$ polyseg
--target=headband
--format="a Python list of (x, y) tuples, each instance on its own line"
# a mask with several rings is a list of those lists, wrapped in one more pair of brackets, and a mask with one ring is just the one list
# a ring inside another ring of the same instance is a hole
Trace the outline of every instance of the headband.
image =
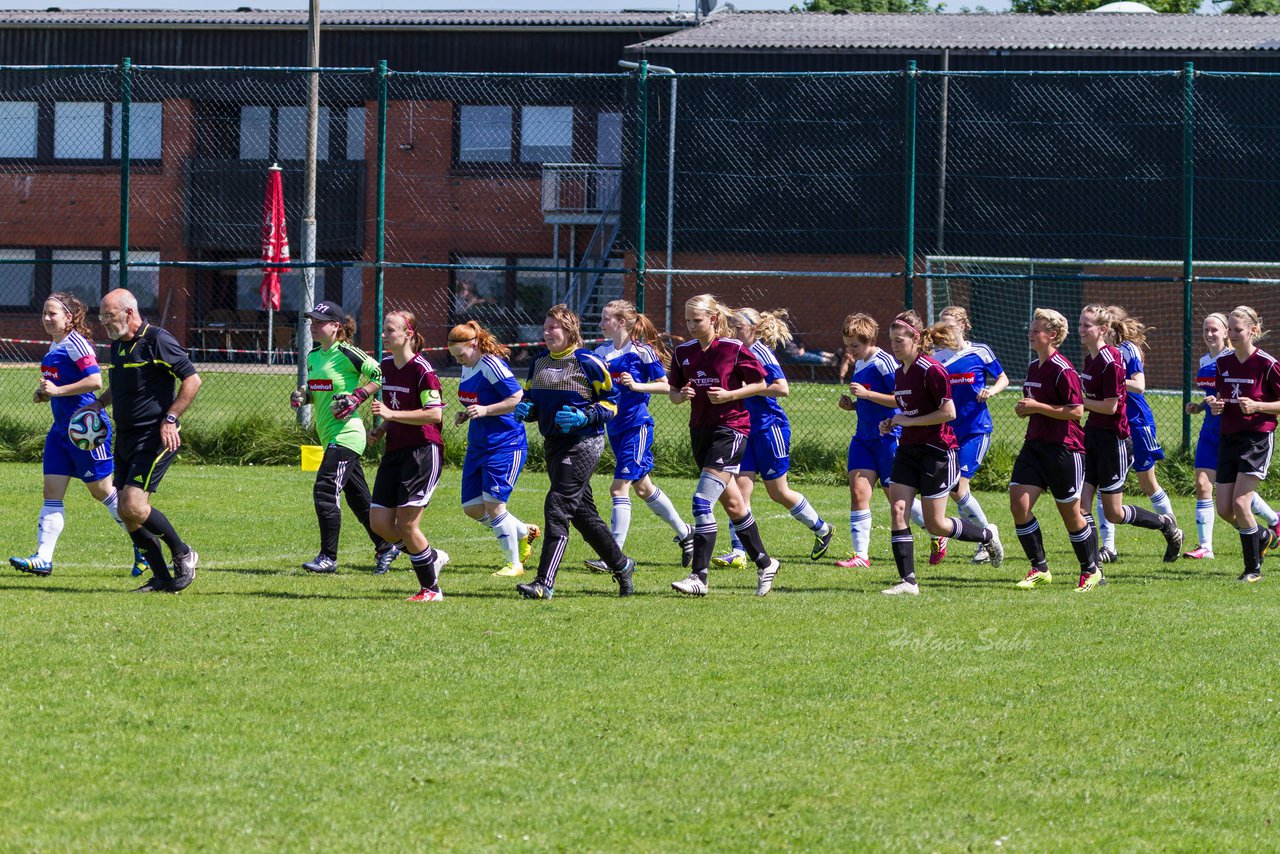
[(920, 339), (923, 333), (908, 321), (904, 319), (899, 318), (894, 320), (892, 325), (903, 325), (912, 331), (915, 338)]
[(58, 297), (51, 294), (48, 298), (50, 300), (56, 302), (64, 308), (69, 315), (74, 317), (74, 312), (69, 305)]

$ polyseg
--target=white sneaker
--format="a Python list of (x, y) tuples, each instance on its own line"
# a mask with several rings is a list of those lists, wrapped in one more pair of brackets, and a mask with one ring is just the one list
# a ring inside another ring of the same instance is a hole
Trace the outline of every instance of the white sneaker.
[(436, 548), (436, 559), (434, 563), (434, 570), (438, 578), (441, 570), (451, 562), (449, 554), (443, 550)]
[(693, 596), (705, 596), (708, 591), (707, 583), (703, 581), (694, 574), (690, 574), (687, 578), (672, 583), (672, 588), (680, 593)]
[(780, 565), (779, 560), (771, 558), (769, 563), (766, 567), (758, 569), (758, 586), (756, 591), (756, 595), (761, 597), (767, 595), (770, 591), (775, 577)]
[(987, 544), (987, 551), (992, 568), (998, 568), (1002, 565), (1004, 558), (1004, 548), (999, 536), (999, 532), (996, 524), (989, 524), (988, 528), (992, 533), (992, 540)]
[(902, 581), (892, 587), (881, 591), (885, 595), (895, 596), (898, 595), (919, 595), (919, 589), (918, 584), (914, 584), (904, 581)]
[(991, 559), (985, 544), (979, 544), (971, 561), (974, 564), (980, 564), (989, 562)]

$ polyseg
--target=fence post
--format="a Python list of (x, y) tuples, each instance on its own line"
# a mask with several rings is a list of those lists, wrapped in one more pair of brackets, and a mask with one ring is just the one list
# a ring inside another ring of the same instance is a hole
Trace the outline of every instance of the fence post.
[(1183, 307), (1184, 313), (1183, 340), (1182, 387), (1183, 412), (1182, 425), (1182, 449), (1189, 454), (1191, 446), (1191, 419), (1185, 408), (1191, 400), (1191, 391), (1193, 355), (1192, 346), (1194, 331), (1193, 319), (1194, 235), (1194, 67), (1192, 62), (1186, 62), (1183, 70), (1182, 161), (1182, 199), (1184, 236), (1183, 283)]
[(638, 168), (637, 189), (637, 238), (636, 245), (637, 257), (635, 306), (640, 314), (645, 310), (646, 231), (647, 163), (647, 127), (648, 123), (647, 94), (649, 71), (649, 63), (645, 60), (640, 60), (637, 77), (637, 129), (638, 141), (637, 164)]
[(904, 112), (904, 275), (904, 306), (907, 311), (913, 309), (914, 261), (915, 243), (914, 239), (915, 221), (914, 201), (915, 197), (915, 188), (917, 72), (917, 61), (909, 60), (905, 69)]
[(375, 355), (381, 361), (383, 348), (382, 331), (384, 316), (384, 272), (385, 250), (385, 205), (386, 149), (387, 87), (388, 64), (386, 60), (380, 60), (378, 64), (377, 162), (375, 278)]
[(129, 230), (130, 218), (130, 173), (131, 169), (130, 148), (131, 127), (130, 123), (131, 109), (131, 59), (125, 56), (120, 65), (121, 121), (120, 125), (121, 145), (119, 256), (119, 287), (128, 289)]

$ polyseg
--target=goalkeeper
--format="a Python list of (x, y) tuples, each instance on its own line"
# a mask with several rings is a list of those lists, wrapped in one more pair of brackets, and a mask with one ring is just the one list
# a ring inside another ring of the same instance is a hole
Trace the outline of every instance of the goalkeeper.
[(535, 581), (516, 585), (519, 593), (528, 599), (551, 599), (557, 574), (567, 543), (570, 523), (578, 530), (618, 581), (620, 597), (632, 595), (635, 561), (622, 554), (610, 530), (599, 515), (589, 482), (603, 452), (605, 424), (617, 413), (618, 394), (604, 361), (583, 347), (579, 318), (562, 303), (549, 309), (543, 328), (543, 340), (547, 348), (536, 355), (530, 369), (524, 399), (516, 406), (515, 415), (522, 420), (536, 422), (543, 436), (550, 487), (545, 500), (544, 542)]
[(314, 404), (315, 425), (324, 453), (316, 478), (313, 494), (320, 531), (320, 551), (316, 558), (301, 565), (310, 573), (336, 573), (342, 515), (338, 495), (344, 493), (349, 507), (367, 531), (376, 551), (376, 573), (386, 572), (400, 550), (373, 532), (369, 519), (371, 496), (360, 462), (367, 441), (365, 425), (356, 413), (359, 406), (379, 390), (382, 379), (379, 363), (351, 343), (355, 333), (355, 322), (335, 303), (323, 301), (307, 312), (314, 343), (307, 360), (307, 379), (305, 385), (292, 393), (290, 402), (295, 409), (307, 403)]

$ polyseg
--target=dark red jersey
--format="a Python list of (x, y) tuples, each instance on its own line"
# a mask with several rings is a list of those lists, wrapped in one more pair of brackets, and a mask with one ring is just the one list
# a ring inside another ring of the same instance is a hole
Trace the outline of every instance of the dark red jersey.
[[(382, 360), (382, 402), (389, 408), (399, 412), (443, 407), (441, 384), (431, 365), (423, 355), (417, 354), (402, 367), (396, 367), (393, 358), (389, 356)], [(440, 426), (436, 424), (413, 425), (387, 420), (386, 451), (390, 452), (402, 448), (432, 444), (443, 445)]]
[(1101, 401), (1111, 398), (1118, 398), (1118, 405), (1116, 413), (1109, 415), (1096, 412), (1089, 413), (1086, 426), (1093, 429), (1101, 429), (1116, 434), (1120, 439), (1130, 436), (1130, 429), (1125, 409), (1126, 403), (1125, 369), (1121, 352), (1113, 345), (1104, 345), (1095, 356), (1086, 356), (1080, 377), (1082, 389), (1085, 399), (1093, 401)]
[[(1056, 352), (1042, 364), (1038, 359), (1030, 363), (1023, 386), (1023, 396), (1051, 406), (1074, 406), (1083, 404), (1083, 396), (1079, 374), (1069, 360), (1060, 352)], [(1083, 430), (1078, 422), (1070, 420), (1062, 420), (1039, 414), (1029, 416), (1026, 441), (1040, 441), (1063, 445), (1072, 451), (1080, 453), (1084, 451)]]
[(750, 433), (750, 416), (742, 400), (717, 405), (712, 404), (707, 396), (707, 390), (714, 387), (732, 390), (765, 380), (764, 369), (748, 347), (735, 339), (717, 338), (704, 350), (696, 339), (685, 342), (676, 348), (668, 374), (671, 387), (678, 389), (690, 384), (696, 393), (691, 403), (690, 428), (707, 430), (725, 426), (745, 436)]
[(1217, 360), (1216, 394), (1224, 403), (1220, 425), (1221, 434), (1248, 432), (1270, 432), (1275, 431), (1277, 420), (1276, 415), (1257, 413), (1246, 415), (1240, 411), (1239, 399), (1246, 397), (1258, 402), (1274, 402), (1280, 399), (1280, 366), (1276, 359), (1261, 349), (1257, 349), (1242, 363), (1234, 352), (1221, 355)]
[[(894, 396), (901, 414), (912, 417), (926, 416), (938, 410), (946, 400), (951, 400), (951, 389), (948, 371), (939, 361), (930, 356), (921, 354), (909, 365), (900, 366), (895, 372), (895, 383)], [(899, 444), (923, 444), (945, 449), (956, 449), (957, 443), (950, 422), (926, 426), (903, 426)]]

